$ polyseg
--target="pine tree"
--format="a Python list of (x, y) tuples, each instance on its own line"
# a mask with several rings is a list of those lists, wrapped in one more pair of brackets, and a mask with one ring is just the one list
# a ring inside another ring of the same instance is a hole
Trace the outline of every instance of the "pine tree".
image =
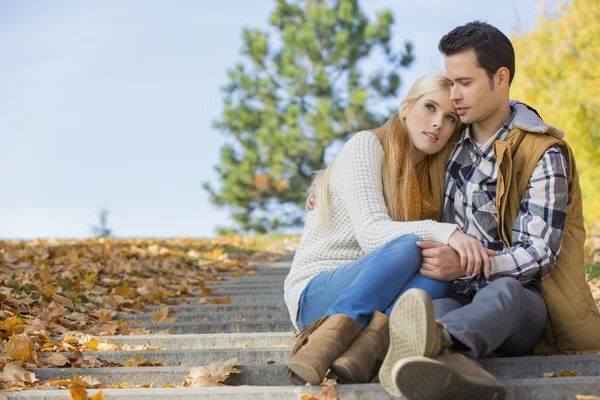
[[(314, 172), (323, 168), (326, 150), (334, 141), (344, 141), (358, 131), (379, 126), (390, 115), (380, 115), (372, 109), (384, 100), (397, 96), (401, 81), (399, 70), (410, 65), (413, 59), (411, 43), (407, 41), (401, 51), (393, 51), (390, 44), (393, 16), (390, 11), (382, 11), (374, 21), (369, 21), (356, 0), (278, 0), (269, 21), (276, 38), (258, 29), (244, 29), (242, 55), (244, 60), (228, 71), (228, 83), (224, 87), (224, 114), (214, 125), (228, 140), (221, 150), (221, 161), (215, 168), (220, 180), (220, 188), (216, 189), (205, 182), (204, 187), (210, 194), (212, 202), (218, 206), (229, 207), (235, 222), (242, 231), (263, 233), (302, 223), (303, 202)], [(368, 74), (361, 71), (360, 63), (376, 54), (382, 59), (378, 71)]]

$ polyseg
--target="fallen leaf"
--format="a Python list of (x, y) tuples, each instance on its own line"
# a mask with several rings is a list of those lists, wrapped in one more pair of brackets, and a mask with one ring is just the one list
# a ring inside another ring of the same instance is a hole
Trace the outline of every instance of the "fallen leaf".
[(139, 355), (135, 355), (132, 359), (122, 362), (123, 367), (134, 367), (155, 366), (165, 366), (165, 362), (152, 361), (147, 358), (143, 358)]
[(559, 373), (560, 376), (563, 377), (573, 377), (578, 376), (578, 374), (572, 371), (566, 370), (561, 370)]
[(338, 393), (334, 386), (335, 385), (326, 385), (321, 391), (318, 395), (318, 400), (337, 400), (338, 398)]
[(234, 367), (238, 359), (234, 359), (230, 359), (222, 363), (212, 363), (207, 366), (203, 366), (192, 368), (188, 377), (184, 382), (184, 387), (202, 387), (223, 386), (222, 382), (226, 380), (231, 374), (236, 374), (242, 372)]
[(72, 300), (57, 293), (56, 293), (52, 296), (52, 300), (57, 304), (61, 305), (70, 309), (74, 309), (74, 304)]
[(578, 394), (577, 396), (576, 394), (576, 399), (579, 400), (600, 400), (600, 397), (598, 396), (588, 395), (584, 395)]
[(154, 323), (172, 323), (176, 322), (176, 318), (168, 317), (169, 308), (164, 308), (156, 311), (153, 311), (151, 317), (151, 321)]
[(551, 378), (560, 377), (560, 375), (558, 373), (554, 372), (544, 372), (537, 377), (540, 378)]
[(323, 387), (321, 391), (318, 393), (316, 397), (310, 394), (301, 394), (300, 400), (338, 400), (338, 393), (333, 385), (328, 385)]
[(37, 355), (34, 349), (34, 345), (31, 339), (25, 334), (20, 334), (11, 336), (5, 346), (4, 350), (9, 356), (15, 360), (24, 361), (31, 359), (37, 362)]
[(67, 363), (68, 365), (69, 361), (67, 357), (61, 354), (56, 353), (58, 354), (52, 354), (48, 356), (45, 360), (45, 362), (53, 366), (58, 367), (64, 367)]
[(271, 345), (267, 347), (269, 348), (290, 348), (293, 346), (286, 344), (274, 344), (276, 345)]
[(216, 297), (215, 299), (214, 297), (211, 303), (216, 304), (232, 304), (232, 301), (230, 297), (222, 298), (220, 298)]
[(43, 265), (43, 266), (40, 271), (39, 274), (43, 284), (46, 285), (48, 282), (51, 276), (51, 272), (49, 267), (47, 265)]
[(72, 400), (88, 400), (90, 399), (87, 393), (87, 391), (85, 387), (79, 386), (73, 384), (69, 387), (69, 391), (71, 394)]
[(39, 380), (35, 376), (35, 374), (27, 370), (22, 367), (20, 362), (16, 361), (12, 362), (8, 362), (0, 374), (0, 388), (4, 387), (15, 386), (25, 386), (25, 384), (30, 384), (35, 382)]

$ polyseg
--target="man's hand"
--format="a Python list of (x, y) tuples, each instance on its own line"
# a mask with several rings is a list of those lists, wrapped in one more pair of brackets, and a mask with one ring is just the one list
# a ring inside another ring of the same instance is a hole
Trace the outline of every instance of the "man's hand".
[[(465, 271), (461, 266), (461, 262), (460, 255), (453, 249), (449, 246), (433, 242), (420, 242), (416, 243), (422, 250), (422, 265), (419, 271), (423, 276), (442, 281), (452, 281), (461, 277), (466, 276)], [(485, 249), (490, 258), (495, 255), (495, 251)], [(490, 270), (484, 270), (486, 277), (489, 277)]]

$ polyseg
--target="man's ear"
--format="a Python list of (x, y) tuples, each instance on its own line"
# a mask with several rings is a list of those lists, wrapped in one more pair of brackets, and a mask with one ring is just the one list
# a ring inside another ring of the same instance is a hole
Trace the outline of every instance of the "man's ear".
[(497, 71), (494, 77), (495, 85), (495, 86), (502, 87), (506, 86), (507, 88), (510, 84), (510, 72), (507, 67), (502, 67), (497, 70)]

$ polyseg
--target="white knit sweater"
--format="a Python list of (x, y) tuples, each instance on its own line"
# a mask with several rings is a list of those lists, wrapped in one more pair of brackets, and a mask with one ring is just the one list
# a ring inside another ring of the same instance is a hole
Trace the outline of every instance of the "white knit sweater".
[(416, 234), (426, 241), (433, 241), (447, 244), (450, 236), (458, 227), (453, 224), (441, 223), (431, 220), (408, 222), (394, 222), (389, 216), (383, 195), (382, 168), (384, 155), (382, 146), (376, 135), (370, 131), (361, 131), (353, 136), (342, 148), (335, 159), (331, 170), (329, 187), (330, 205), (330, 217), (328, 227), (318, 224), (318, 213), (308, 212), (302, 237), (284, 286), (284, 298), (294, 325), (298, 329), (297, 316), (301, 294), (311, 279), (320, 273), (332, 270), (356, 260), (395, 238), (407, 234)]

